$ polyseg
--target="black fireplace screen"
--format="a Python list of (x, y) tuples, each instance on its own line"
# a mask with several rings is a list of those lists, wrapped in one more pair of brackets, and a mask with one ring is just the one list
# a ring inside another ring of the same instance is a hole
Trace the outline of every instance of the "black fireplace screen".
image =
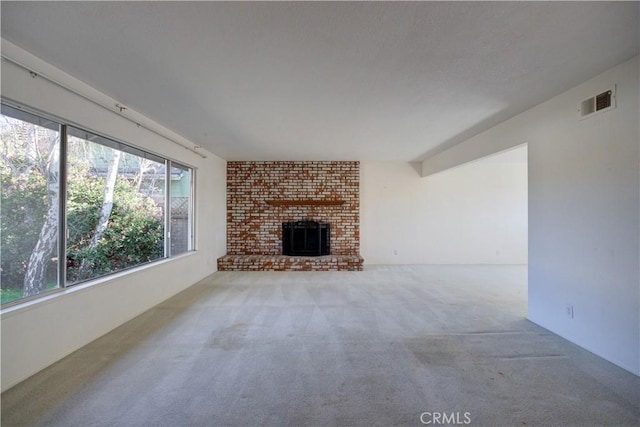
[(311, 221), (300, 221), (296, 222), (286, 222), (282, 224), (282, 242), (284, 255), (301, 256), (317, 256), (330, 254), (330, 224)]

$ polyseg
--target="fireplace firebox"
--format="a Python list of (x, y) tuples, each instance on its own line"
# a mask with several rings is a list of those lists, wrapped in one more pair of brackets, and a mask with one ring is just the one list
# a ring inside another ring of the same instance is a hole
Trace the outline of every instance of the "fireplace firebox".
[(296, 222), (286, 222), (282, 224), (282, 239), (283, 255), (298, 256), (313, 256), (330, 255), (330, 224), (311, 221), (300, 221)]

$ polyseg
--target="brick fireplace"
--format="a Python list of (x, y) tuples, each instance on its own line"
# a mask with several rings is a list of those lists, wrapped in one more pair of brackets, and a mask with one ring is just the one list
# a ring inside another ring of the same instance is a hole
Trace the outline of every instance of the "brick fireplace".
[[(218, 270), (361, 270), (363, 261), (359, 254), (359, 162), (227, 162), (227, 255), (218, 259)], [(330, 224), (330, 255), (312, 257), (284, 256), (282, 249), (282, 224), (297, 221), (313, 221)]]

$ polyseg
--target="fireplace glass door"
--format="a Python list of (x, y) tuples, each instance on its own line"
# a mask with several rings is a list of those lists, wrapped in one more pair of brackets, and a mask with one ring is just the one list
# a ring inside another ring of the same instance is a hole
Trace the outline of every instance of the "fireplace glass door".
[(314, 221), (299, 221), (297, 222), (287, 222), (282, 224), (282, 242), (284, 255), (299, 256), (318, 256), (330, 254), (330, 224), (316, 222)]

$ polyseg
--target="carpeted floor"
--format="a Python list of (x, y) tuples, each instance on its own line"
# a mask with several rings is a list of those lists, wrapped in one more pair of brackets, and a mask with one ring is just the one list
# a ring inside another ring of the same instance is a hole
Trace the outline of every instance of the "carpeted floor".
[(479, 426), (640, 425), (640, 379), (525, 320), (526, 310), (526, 267), (515, 266), (408, 266), (400, 267), (370, 267), (362, 273), (218, 273), (142, 315), (2, 394), (2, 426), (28, 425), (89, 426), (380, 426), (455, 423)]

